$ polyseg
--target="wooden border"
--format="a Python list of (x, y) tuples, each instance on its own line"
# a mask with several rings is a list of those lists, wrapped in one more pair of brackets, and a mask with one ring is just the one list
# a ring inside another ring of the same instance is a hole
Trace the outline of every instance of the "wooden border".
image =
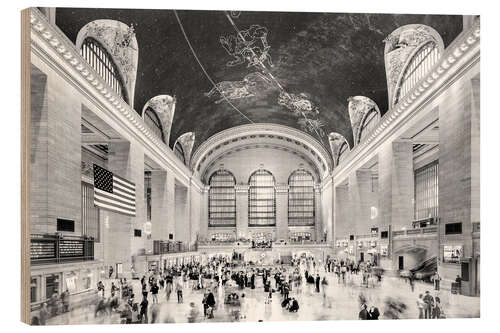
[(31, 91), (30, 86), (30, 40), (31, 42), (30, 34), (31, 30), (30, 25), (30, 9), (28, 8), (21, 11), (21, 321), (30, 325), (31, 320), (30, 316), (30, 258), (29, 254), (30, 226), (30, 203), (30, 146), (30, 95)]

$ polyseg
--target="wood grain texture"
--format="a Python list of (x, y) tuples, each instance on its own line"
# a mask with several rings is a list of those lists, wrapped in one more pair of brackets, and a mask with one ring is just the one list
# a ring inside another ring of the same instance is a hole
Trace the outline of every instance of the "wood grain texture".
[(30, 126), (30, 39), (30, 9), (28, 8), (21, 12), (21, 108), (21, 321), (28, 324), (30, 323), (30, 267), (29, 244), (30, 238), (29, 234), (30, 230), (29, 194), (30, 178), (29, 158)]

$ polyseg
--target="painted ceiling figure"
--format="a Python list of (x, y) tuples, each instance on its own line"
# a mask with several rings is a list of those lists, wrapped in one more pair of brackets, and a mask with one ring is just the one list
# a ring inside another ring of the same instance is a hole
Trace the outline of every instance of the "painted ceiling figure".
[(209, 92), (205, 93), (205, 96), (210, 97), (214, 96), (214, 94), (219, 93), (221, 98), (214, 102), (218, 104), (227, 98), (228, 99), (232, 100), (244, 98), (251, 97), (255, 96), (256, 90), (257, 85), (259, 82), (270, 83), (270, 81), (267, 77), (262, 74), (258, 72), (254, 72), (245, 76), (242, 81), (223, 81), (216, 84)]
[(302, 93), (298, 94), (288, 93), (285, 91), (281, 91), (278, 98), (278, 104), (284, 106), (294, 113), (298, 115), (319, 114), (318, 108), (309, 100), (306, 94)]
[(310, 119), (302, 118), (297, 121), (299, 125), (302, 130), (311, 134), (317, 133), (322, 138), (325, 134), (323, 129), (321, 128), (325, 125), (324, 124), (320, 119)]
[[(221, 44), (230, 56), (234, 57), (234, 60), (229, 61), (226, 65), (230, 67), (236, 66), (244, 63), (248, 60), (248, 67), (255, 66), (262, 66), (265, 61), (269, 66), (273, 66), (269, 51), (270, 47), (267, 42), (267, 36), (268, 32), (267, 28), (257, 25), (253, 25), (246, 30), (242, 30), (238, 35), (221, 36), (219, 40)], [(261, 45), (258, 45), (260, 41)]]

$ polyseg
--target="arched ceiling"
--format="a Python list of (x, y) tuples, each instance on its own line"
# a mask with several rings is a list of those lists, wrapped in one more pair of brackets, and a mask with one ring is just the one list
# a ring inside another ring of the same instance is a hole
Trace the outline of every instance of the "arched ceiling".
[[(347, 98), (356, 95), (367, 96), (376, 102), (383, 115), (387, 109), (387, 89), (383, 57), (384, 49), (383, 39), (398, 27), (406, 24), (419, 23), (431, 26), (441, 34), (446, 47), (462, 30), (462, 16), (312, 13), (260, 12), (242, 12), (234, 21), (241, 31), (256, 24), (267, 28), (268, 53), (272, 58), (273, 67), (267, 65), (269, 71), (289, 94), (301, 95), (318, 107), (319, 114), (313, 116), (322, 121), (325, 135), (321, 137), (311, 132), (324, 146), (328, 147), (327, 133), (334, 131), (344, 135), (352, 146), (352, 133), (347, 108)], [(187, 45), (173, 11), (164, 10), (56, 8), (56, 23), (74, 43), (78, 32), (88, 22), (98, 19), (111, 19), (134, 25), (139, 46), (139, 58), (134, 109), (140, 113), (145, 103), (154, 96), (163, 94), (176, 95), (177, 103), (172, 127), (171, 144), (183, 133), (195, 132), (196, 140), (194, 149), (211, 136), (223, 130), (250, 123), (225, 101), (217, 103), (217, 93), (210, 97), (204, 95), (214, 87), (203, 73)], [(226, 64), (233, 59), (225, 50), (219, 40), (220, 36), (234, 35), (235, 31), (222, 11), (178, 11), (178, 15), (197, 55), (207, 72), (216, 83), (223, 81), (242, 81), (248, 74), (257, 72), (256, 68), (248, 67), (246, 63), (230, 67)], [(302, 129), (300, 121), (303, 117), (296, 115), (278, 102), (279, 90), (275, 84), (268, 84), (257, 77), (253, 87), (249, 91), (254, 95), (230, 101), (254, 123), (274, 123)]]
[(211, 170), (220, 160), (229, 155), (237, 153), (243, 150), (254, 149), (270, 149), (289, 153), (295, 155), (309, 165), (314, 172), (314, 178), (319, 181), (325, 178), (332, 169), (332, 162), (328, 153), (318, 141), (309, 135), (293, 128), (281, 125), (269, 124), (252, 124), (250, 125), (242, 125), (225, 130), (211, 137), (200, 145), (193, 155), (191, 162), (191, 168), (200, 175), (202, 181), (206, 182), (209, 176), (206, 172)]

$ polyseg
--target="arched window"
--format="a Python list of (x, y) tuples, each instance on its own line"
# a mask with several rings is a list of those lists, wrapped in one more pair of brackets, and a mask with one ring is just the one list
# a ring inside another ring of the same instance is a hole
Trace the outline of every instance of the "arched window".
[(128, 97), (121, 77), (118, 70), (111, 57), (104, 47), (95, 39), (88, 37), (83, 42), (80, 52), (82, 56), (91, 66), (105, 81), (109, 86), (114, 91), (128, 103)]
[(435, 42), (430, 41), (419, 49), (412, 58), (406, 68), (394, 100), (394, 105), (410, 91), (429, 71), (437, 62), (440, 57), (439, 49)]
[(174, 152), (177, 157), (185, 164), (185, 160), (184, 151), (181, 144), (178, 142), (176, 142), (174, 146)]
[(209, 226), (214, 227), (225, 227), (229, 226), (233, 227), (236, 226), (236, 212), (235, 179), (231, 172), (227, 170), (221, 169), (212, 174), (209, 180), (210, 189), (209, 190)]
[(147, 108), (145, 112), (144, 119), (146, 124), (151, 131), (164, 142), (165, 142), (163, 134), (163, 131), (162, 126), (160, 120), (157, 115), (151, 108)]
[(249, 226), (276, 226), (276, 209), (275, 186), (275, 180), (273, 175), (267, 170), (259, 169), (252, 174), (249, 179), (249, 198), (248, 202), (249, 222)]
[(337, 162), (337, 166), (338, 165), (347, 157), (349, 149), (348, 143), (345, 141), (344, 141), (341, 146), (339, 150)]
[(378, 123), (380, 118), (379, 114), (376, 109), (372, 109), (365, 117), (361, 126), (360, 131), (359, 138), (359, 142), (362, 142), (372, 130), (376, 127)]
[(311, 173), (303, 169), (300, 169), (293, 172), (290, 176), (288, 182), (289, 186), (288, 203), (288, 224), (291, 226), (310, 226), (314, 225), (315, 215), (314, 181)]

